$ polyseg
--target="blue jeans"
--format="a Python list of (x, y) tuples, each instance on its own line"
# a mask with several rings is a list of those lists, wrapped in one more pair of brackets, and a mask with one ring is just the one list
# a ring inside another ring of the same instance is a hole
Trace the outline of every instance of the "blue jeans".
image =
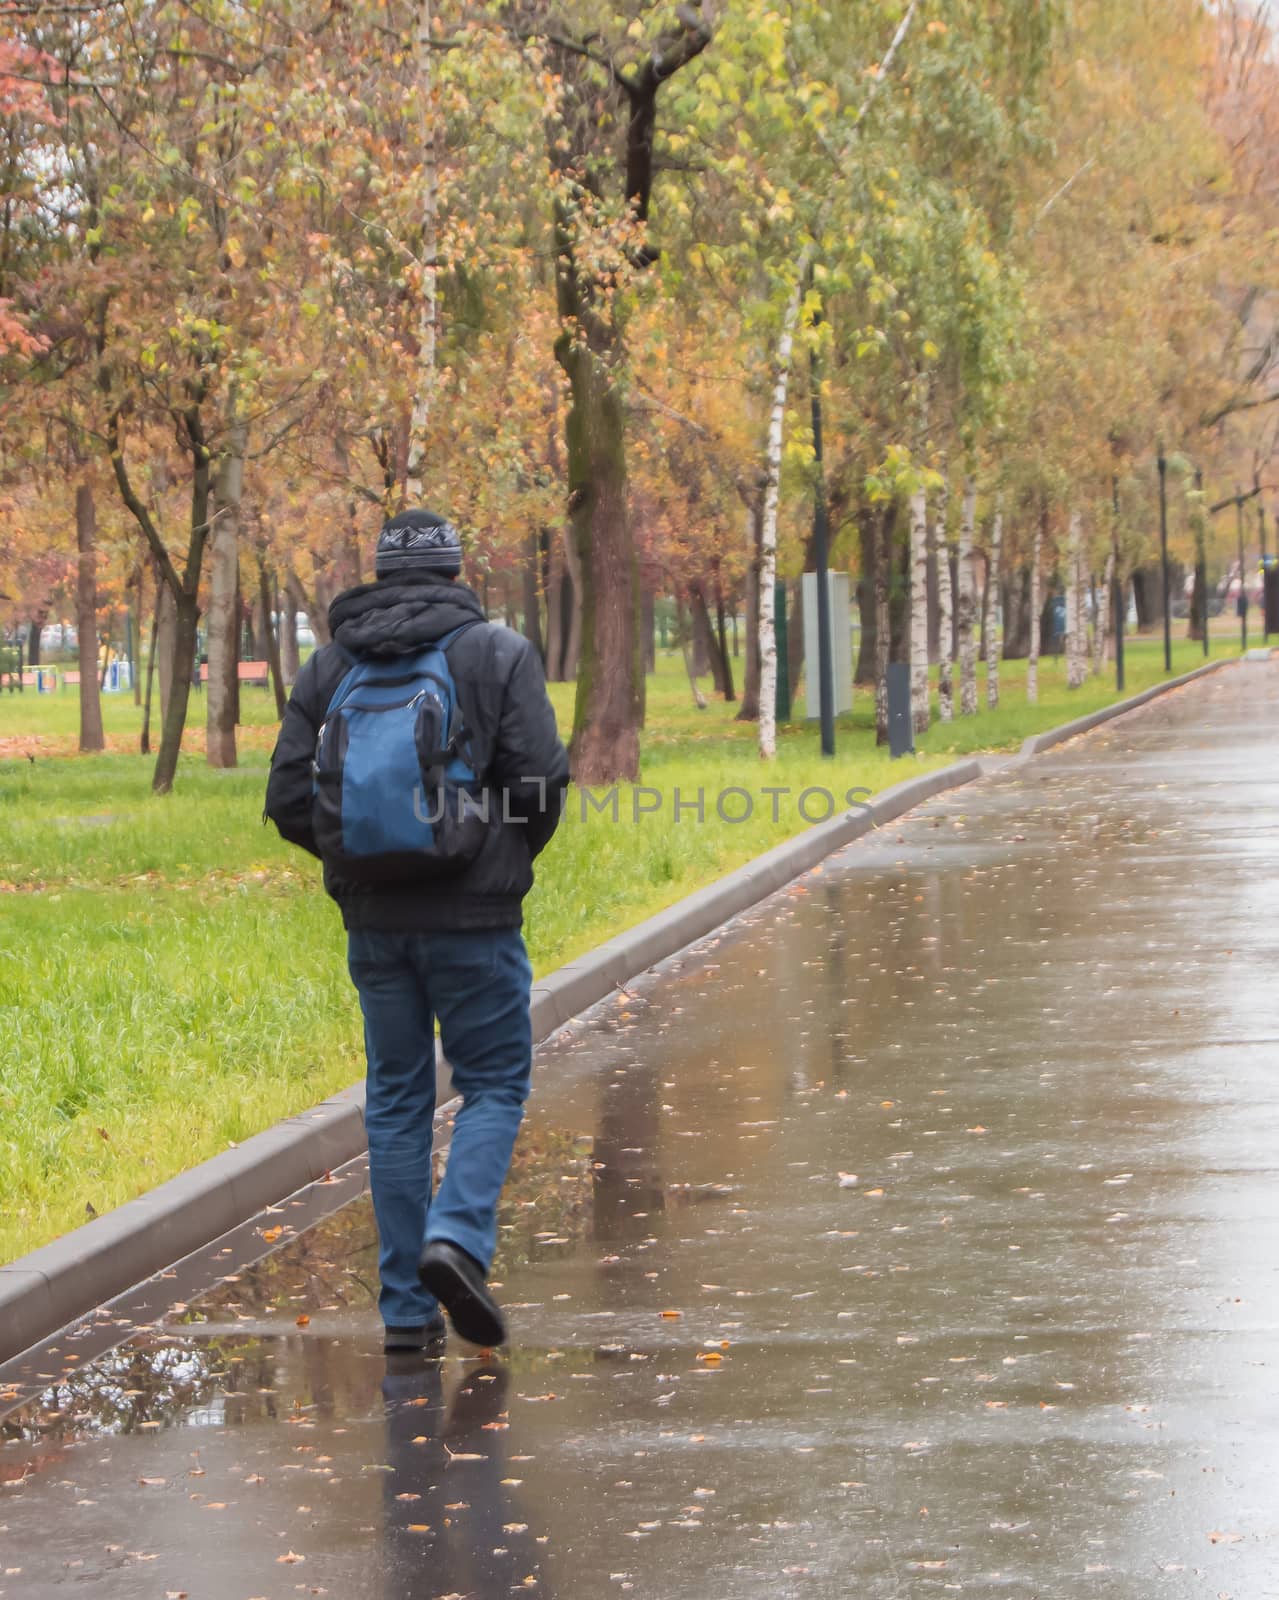
[[(529, 1090), (532, 1047), (529, 1008), (531, 971), (520, 932), (515, 929), (429, 933), (353, 930), (348, 935), (348, 965), (363, 1010), (367, 1061), (366, 1127), (370, 1160), (370, 1184), (380, 1243), (380, 1313), (388, 1326), (417, 1326), (435, 1315), (439, 1307), (419, 1282), (417, 1268), (424, 1242), (442, 1238), (462, 1248), (488, 1271), (496, 1245), (496, 1210)], [(436, 1099), (434, 1023), (438, 1017), (442, 1046), (463, 1104), (456, 1117), (445, 1176), (432, 1199), (432, 1130)]]

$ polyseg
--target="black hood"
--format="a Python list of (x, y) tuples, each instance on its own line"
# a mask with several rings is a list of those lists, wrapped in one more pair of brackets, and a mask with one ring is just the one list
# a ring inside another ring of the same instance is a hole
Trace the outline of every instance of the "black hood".
[(466, 585), (425, 575), (419, 578), (404, 576), (355, 587), (339, 595), (329, 607), (330, 631), (335, 642), (353, 655), (396, 656), (413, 654), (467, 622), (485, 620), (479, 597)]

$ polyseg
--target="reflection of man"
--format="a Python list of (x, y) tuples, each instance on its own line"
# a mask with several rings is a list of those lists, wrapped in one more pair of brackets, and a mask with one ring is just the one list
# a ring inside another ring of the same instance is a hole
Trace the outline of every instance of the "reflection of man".
[[(324, 859), (326, 888), (339, 904), (348, 936), (348, 963), (365, 1018), (370, 1185), (380, 1238), (381, 1308), (388, 1350), (421, 1348), (442, 1334), (441, 1303), (461, 1336), (485, 1347), (504, 1343), (506, 1325), (485, 1283), (496, 1243), (496, 1209), (528, 1093), (531, 1062), (530, 970), (521, 932), (522, 902), (533, 883), (532, 861), (555, 832), (569, 770), (535, 650), (512, 629), (488, 623), (478, 596), (458, 579), (463, 551), (454, 525), (429, 511), (413, 510), (391, 519), (382, 530), (376, 554), (377, 582), (346, 591), (329, 608), (332, 642), (310, 657), (298, 677), (273, 757), (265, 809), (284, 837)], [(487, 801), (479, 845), (430, 872), (422, 858), (437, 839), (417, 803), (427, 786), (442, 784), (459, 764)], [(431, 1198), (436, 1020), (456, 1091), (461, 1094), (446, 1174)], [(362, 856), (361, 843), (391, 831), (395, 844), (380, 855)], [(324, 831), (337, 812), (337, 838)]]
[(451, 1595), (489, 1600), (519, 1592), (531, 1576), (543, 1600), (550, 1594), (541, 1565), (541, 1550), (523, 1519), (506, 1477), (505, 1412), (508, 1375), (504, 1367), (476, 1367), (464, 1375), (445, 1414), (441, 1362), (401, 1355), (402, 1368), (390, 1366), (382, 1387), (386, 1405), (387, 1461), (392, 1470), (385, 1475), (383, 1556), (386, 1600), (428, 1600)]

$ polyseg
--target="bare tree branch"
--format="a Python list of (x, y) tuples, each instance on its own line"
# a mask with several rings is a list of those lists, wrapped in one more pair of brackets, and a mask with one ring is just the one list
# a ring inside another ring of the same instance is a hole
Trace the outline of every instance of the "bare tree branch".
[(1279, 401), (1279, 391), (1274, 391), (1265, 395), (1248, 399), (1234, 399), (1214, 412), (1206, 415), (1201, 419), (1200, 427), (1209, 428), (1231, 415), (1265, 406)]

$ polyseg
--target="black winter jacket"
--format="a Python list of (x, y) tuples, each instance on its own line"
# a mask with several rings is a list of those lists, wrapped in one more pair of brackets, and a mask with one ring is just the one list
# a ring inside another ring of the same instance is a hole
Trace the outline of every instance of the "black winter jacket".
[(346, 928), (409, 931), (519, 927), (522, 901), (533, 883), (532, 861), (555, 833), (568, 780), (568, 760), (557, 731), (538, 656), (529, 642), (511, 629), (485, 622), (478, 597), (463, 583), (425, 576), (402, 575), (343, 592), (331, 605), (328, 618), (334, 643), (318, 649), (299, 672), (271, 763), (265, 810), (284, 838), (318, 855), (311, 820), (312, 766), (317, 736), (336, 688), (357, 656), (409, 656), (465, 623), (476, 621), (448, 647), (448, 658), (478, 771), (491, 793), (489, 834), (476, 859), (456, 874), (434, 880), (394, 885), (343, 882), (325, 863), (325, 887), (339, 905)]

